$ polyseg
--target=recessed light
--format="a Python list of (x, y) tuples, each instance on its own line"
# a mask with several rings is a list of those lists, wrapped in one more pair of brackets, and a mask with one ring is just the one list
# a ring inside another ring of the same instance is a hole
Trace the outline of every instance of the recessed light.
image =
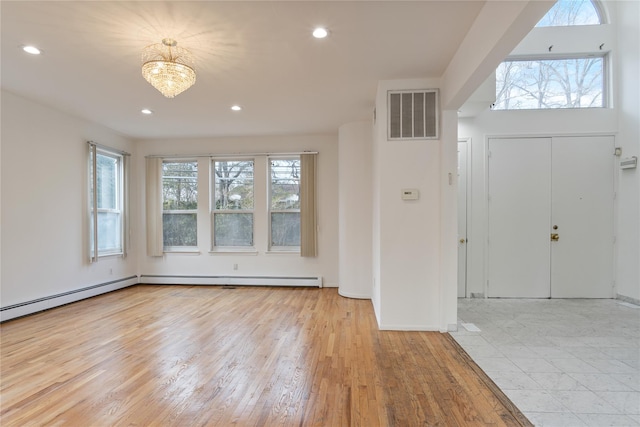
[(243, 108), (239, 105), (233, 105), (231, 108), (231, 110), (236, 111), (241, 111), (242, 109)]
[(34, 46), (29, 46), (22, 46), (23, 51), (24, 51), (27, 53), (34, 55), (38, 55), (42, 53), (42, 51), (36, 47)]
[(142, 109), (141, 112), (142, 114), (149, 115), (153, 114), (153, 111), (149, 109), (145, 108), (146, 109)]
[(314, 29), (313, 34), (312, 32), (313, 37), (321, 39), (327, 37), (328, 33), (327, 29), (326, 29), (322, 27), (318, 27)]

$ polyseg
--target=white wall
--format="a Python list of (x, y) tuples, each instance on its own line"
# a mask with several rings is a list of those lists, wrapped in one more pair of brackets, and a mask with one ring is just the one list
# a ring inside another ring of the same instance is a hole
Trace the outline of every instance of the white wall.
[[(89, 264), (88, 249), (87, 141), (91, 140), (104, 145), (130, 152), (134, 151), (132, 142), (108, 129), (85, 121), (10, 93), (3, 91), (1, 116), (2, 160), (2, 212), (1, 217), (2, 239), (1, 306), (5, 307), (136, 275), (137, 260), (134, 246), (127, 258), (115, 257), (103, 258), (95, 264)], [(138, 210), (134, 190), (131, 208), (133, 215)], [(136, 170), (132, 169), (132, 179), (136, 180)]]
[[(379, 325), (382, 329), (427, 330), (443, 330), (441, 279), (443, 255), (441, 249), (441, 179), (442, 167), (441, 148), (442, 140), (387, 141), (387, 90), (394, 90), (439, 88), (440, 80), (416, 79), (416, 80), (379, 81), (376, 106), (377, 120), (374, 139), (375, 149), (373, 170), (374, 178), (374, 299)], [(405, 187), (419, 190), (419, 200), (401, 200), (401, 191)]]
[(372, 295), (372, 194), (372, 176), (373, 124), (369, 121), (347, 123), (339, 128), (339, 134), (339, 291), (340, 295), (349, 297), (370, 299)]
[[(459, 119), (459, 137), (471, 139), (471, 202), (468, 208), (468, 255), (467, 293), (485, 293), (485, 248), (487, 236), (486, 173), (486, 141), (489, 136), (543, 136), (599, 134), (616, 135), (616, 146), (623, 146), (623, 156), (638, 155), (639, 136), (638, 41), (638, 28), (640, 24), (637, 2), (607, 2), (612, 23), (599, 29), (595, 39), (603, 41), (607, 50), (611, 50), (613, 74), (611, 108), (603, 109), (519, 111), (490, 111), (488, 107), (477, 117)], [(640, 298), (638, 263), (640, 258), (638, 246), (638, 193), (638, 170), (629, 172), (618, 171), (617, 224), (618, 241), (616, 251), (618, 261), (616, 270), (617, 292), (622, 295), (636, 299)], [(532, 31), (513, 52), (517, 54), (539, 53), (540, 46), (554, 44), (555, 53), (565, 53), (577, 47), (577, 40), (586, 38), (583, 29), (568, 29), (568, 44), (558, 43), (558, 29), (539, 28)], [(617, 17), (621, 17), (618, 29), (618, 46), (616, 46), (615, 30)], [(600, 43), (593, 42), (593, 48), (596, 52)]]
[[(314, 258), (303, 258), (298, 254), (267, 253), (268, 234), (266, 210), (266, 189), (255, 189), (256, 201), (254, 241), (258, 254), (226, 253), (211, 253), (211, 223), (209, 211), (209, 183), (207, 174), (208, 158), (200, 158), (199, 165), (200, 176), (198, 192), (199, 196), (198, 223), (198, 253), (192, 254), (166, 253), (163, 257), (153, 258), (146, 255), (146, 245), (139, 244), (140, 275), (205, 276), (270, 276), (323, 277), (324, 286), (338, 287), (338, 135), (307, 135), (289, 136), (240, 137), (197, 139), (142, 140), (136, 142), (136, 167), (144, 171), (144, 158), (149, 155), (188, 155), (252, 153), (280, 153), (310, 151), (318, 151), (318, 256)], [(146, 242), (146, 235), (144, 213), (140, 210), (136, 238), (140, 242)], [(137, 182), (140, 199), (144, 200), (144, 178)], [(259, 169), (257, 162), (255, 173), (267, 175), (266, 167)], [(234, 264), (238, 264), (238, 270), (233, 270)]]
[[(638, 77), (640, 74), (640, 3), (636, 1), (621, 1), (616, 3), (617, 8), (618, 62), (619, 96), (617, 104), (619, 113), (619, 132), (616, 139), (623, 152), (622, 157), (635, 156), (640, 157), (640, 86)], [(619, 228), (617, 250), (617, 294), (640, 301), (640, 170), (636, 169), (619, 171), (618, 202), (618, 224)]]

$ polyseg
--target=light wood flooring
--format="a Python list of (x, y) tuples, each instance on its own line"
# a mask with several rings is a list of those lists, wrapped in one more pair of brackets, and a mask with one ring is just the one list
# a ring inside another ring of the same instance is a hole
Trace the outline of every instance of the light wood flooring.
[(402, 332), (378, 330), (370, 301), (341, 298), (336, 289), (188, 286), (159, 286), (139, 285), (1, 324), (0, 421), (1, 426), (349, 426), (513, 426), (530, 424), (448, 335), (435, 332)]

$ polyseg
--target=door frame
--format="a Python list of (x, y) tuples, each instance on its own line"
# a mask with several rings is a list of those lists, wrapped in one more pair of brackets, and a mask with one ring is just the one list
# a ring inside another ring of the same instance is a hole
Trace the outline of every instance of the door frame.
[[(472, 198), (471, 197), (472, 189), (471, 184), (472, 162), (472, 140), (471, 136), (466, 138), (458, 138), (458, 144), (462, 143), (466, 144), (466, 148), (465, 152), (466, 156), (465, 161), (466, 168), (465, 173), (465, 185), (466, 189), (465, 200), (466, 205), (465, 210), (465, 226), (466, 232), (465, 241), (465, 250), (466, 254), (465, 259), (465, 265), (464, 269), (465, 273), (465, 285), (464, 298), (469, 298), (469, 288), (468, 284), (469, 278), (469, 259), (470, 249), (469, 236), (471, 233), (471, 229), (472, 221), (470, 221), (471, 203)], [(457, 215), (460, 216), (460, 210), (458, 207), (457, 211)], [(458, 264), (460, 261), (458, 258)]]

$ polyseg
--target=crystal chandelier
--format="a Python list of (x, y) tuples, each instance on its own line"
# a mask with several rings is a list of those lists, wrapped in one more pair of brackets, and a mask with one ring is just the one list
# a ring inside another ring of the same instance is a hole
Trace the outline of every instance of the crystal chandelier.
[(151, 45), (144, 48), (142, 54), (142, 74), (144, 78), (167, 98), (172, 98), (184, 91), (193, 85), (196, 80), (196, 76), (193, 58), (190, 52), (183, 48), (177, 47), (177, 42), (169, 38), (164, 38), (161, 43)]

